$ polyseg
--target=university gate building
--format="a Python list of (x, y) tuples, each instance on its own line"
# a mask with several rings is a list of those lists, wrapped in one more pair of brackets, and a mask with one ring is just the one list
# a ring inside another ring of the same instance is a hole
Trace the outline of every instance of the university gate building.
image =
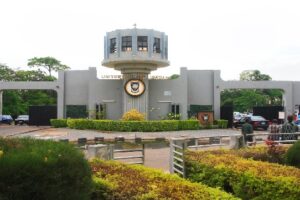
[(3, 90), (19, 89), (44, 89), (57, 91), (57, 118), (74, 117), (71, 110), (81, 110), (82, 117), (88, 113), (90, 118), (98, 118), (97, 113), (101, 113), (101, 117), (108, 119), (120, 119), (124, 113), (134, 108), (145, 114), (146, 118), (150, 120), (161, 119), (171, 112), (181, 115), (181, 119), (186, 119), (190, 116), (204, 110), (213, 112), (214, 119), (220, 119), (220, 95), (222, 90), (229, 89), (282, 89), (284, 92), (283, 98), (285, 115), (294, 113), (295, 109), (299, 107), (300, 103), (300, 82), (290, 81), (222, 81), (219, 70), (190, 70), (181, 67), (178, 79), (150, 79), (149, 76), (153, 70), (169, 66), (168, 55), (168, 38), (165, 33), (149, 29), (139, 29), (135, 28), (118, 30), (106, 33), (104, 40), (104, 58), (101, 65), (112, 68), (121, 72), (122, 76), (115, 76), (118, 78), (113, 78), (97, 79), (97, 68), (90, 68), (87, 70), (80, 70), (60, 71), (58, 74), (58, 80), (51, 82), (0, 82), (0, 115), (2, 111), (2, 94)]

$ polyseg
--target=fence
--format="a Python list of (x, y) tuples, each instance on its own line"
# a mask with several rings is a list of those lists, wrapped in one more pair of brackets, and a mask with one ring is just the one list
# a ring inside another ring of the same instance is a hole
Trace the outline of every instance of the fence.
[[(88, 141), (87, 138), (78, 138), (77, 142), (78, 148), (82, 150), (85, 154), (86, 158), (100, 158), (106, 160), (117, 160), (122, 161), (128, 164), (141, 164), (143, 165), (145, 161), (145, 144), (140, 144), (141, 148), (127, 149), (116, 149), (114, 144), (103, 144), (104, 140), (104, 138), (100, 137), (102, 138), (97, 138), (96, 137), (94, 141)], [(63, 142), (68, 142), (68, 140), (60, 140)], [(118, 143), (120, 143), (120, 141), (118, 138)], [(121, 142), (124, 142), (123, 139)], [(90, 143), (92, 142), (93, 144)]]
[[(185, 177), (185, 168), (184, 153), (186, 149), (193, 149), (197, 150), (203, 148), (209, 148), (222, 147), (231, 149), (235, 148), (239, 148), (245, 145), (244, 141), (244, 137), (239, 134), (235, 135), (227, 136), (229, 135), (213, 136), (203, 136), (195, 138), (190, 139), (184, 138), (171, 138), (170, 143), (170, 173), (174, 173), (178, 174), (183, 177)], [(275, 140), (273, 141), (279, 144), (284, 143), (292, 143), (296, 142), (299, 138), (300, 132), (296, 133), (291, 133), (269, 134), (265, 133), (257, 134), (251, 134), (253, 137), (253, 142), (247, 142), (246, 146), (247, 145), (251, 145), (255, 144), (264, 143), (266, 138), (274, 135), (283, 137), (279, 140)], [(295, 138), (294, 140), (289, 139), (285, 140), (283, 136), (287, 136)], [(202, 141), (205, 140), (205, 142)]]
[[(139, 149), (125, 149), (117, 150), (113, 148), (113, 160), (119, 160), (123, 161), (132, 160), (134, 161), (126, 162), (128, 164), (140, 164), (144, 165), (145, 159), (145, 144), (142, 144), (142, 147)], [(137, 152), (141, 154), (139, 155), (127, 155), (131, 153), (136, 153)], [(136, 161), (136, 159), (140, 160), (141, 161)], [(120, 154), (118, 155), (120, 156), (116, 156), (116, 154)], [(124, 155), (120, 155), (121, 154), (126, 154)]]

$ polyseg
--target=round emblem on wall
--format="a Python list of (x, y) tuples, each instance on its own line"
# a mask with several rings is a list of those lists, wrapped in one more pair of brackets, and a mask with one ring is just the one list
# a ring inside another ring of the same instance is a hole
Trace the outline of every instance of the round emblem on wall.
[(132, 96), (136, 96), (136, 97), (141, 95), (143, 94), (145, 90), (145, 86), (144, 82), (138, 79), (132, 79), (128, 81), (127, 81), (124, 87), (125, 90), (128, 95)]

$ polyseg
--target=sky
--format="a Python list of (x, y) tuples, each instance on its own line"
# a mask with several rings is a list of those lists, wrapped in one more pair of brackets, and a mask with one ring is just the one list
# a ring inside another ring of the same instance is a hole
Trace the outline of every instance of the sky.
[(119, 29), (133, 28), (133, 24), (137, 23), (137, 28), (155, 29), (166, 33), (169, 38), (169, 56), (170, 66), (153, 72), (153, 75), (166, 75), (178, 74), (181, 66), (193, 70), (221, 70), (221, 77), (225, 80), (238, 80), (241, 72), (245, 70), (259, 70), (263, 73), (271, 76), (273, 80), (287, 80), (300, 81), (300, 1), (294, 0), (187, 0), (147, 0), (18, 0), (0, 0), (0, 62), (5, 64), (15, 69), (28, 69), (27, 64), (28, 59), (35, 57), (42, 57), (49, 56), (54, 57), (75, 70), (84, 70), (90, 67), (97, 67), (99, 77), (118, 73), (102, 66), (104, 44), (103, 37), (107, 32)]

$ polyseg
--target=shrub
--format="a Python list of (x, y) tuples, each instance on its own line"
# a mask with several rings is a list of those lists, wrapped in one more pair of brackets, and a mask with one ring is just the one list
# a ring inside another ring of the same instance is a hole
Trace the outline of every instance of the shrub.
[(197, 182), (201, 182), (213, 187), (220, 187), (224, 190), (233, 194), (243, 199), (291, 199), (289, 200), (297, 199), (300, 195), (300, 170), (296, 168), (277, 164), (245, 159), (233, 154), (228, 154), (224, 153), (218, 154), (211, 153), (210, 151), (200, 152), (187, 152), (186, 159), (186, 171), (188, 179)]
[(135, 132), (133, 131), (142, 132), (168, 131), (187, 130), (192, 130), (199, 129), (198, 121), (194, 120), (185, 120), (181, 121), (175, 120), (145, 121), (125, 121), (119, 120), (121, 121), (107, 120), (99, 120), (77, 119), (68, 119), (67, 124), (69, 128), (80, 129), (94, 129), (104, 131), (118, 131)]
[(0, 148), (3, 152), (3, 154), (0, 158), (0, 199), (47, 199), (51, 200), (76, 199), (80, 200), (89, 199), (89, 195), (91, 186), (91, 171), (88, 163), (84, 158), (82, 153), (69, 144), (51, 141), (38, 140), (25, 138), (26, 139), (0, 139)]
[(81, 129), (79, 130), (88, 129), (94, 129), (94, 125), (92, 120), (86, 119), (68, 119), (67, 122), (68, 127), (70, 128)]
[(167, 114), (165, 118), (167, 120), (180, 120), (181, 116), (181, 114), (176, 114), (171, 112)]
[(52, 126), (56, 128), (65, 127), (67, 127), (67, 119), (52, 119), (50, 120), (51, 126)]
[(300, 168), (300, 141), (298, 141), (292, 145), (288, 150), (286, 154), (286, 164)]
[(227, 128), (228, 124), (228, 120), (224, 120), (220, 119), (221, 120), (216, 120), (216, 122), (218, 126), (218, 128), (223, 128), (221, 129)]
[[(130, 199), (147, 200), (159, 200), (163, 199), (182, 200), (198, 200), (203, 199), (207, 200), (212, 199), (212, 200), (219, 199), (237, 199), (231, 195), (214, 188), (210, 188), (201, 184), (192, 183), (175, 175), (166, 174), (160, 171), (140, 166), (127, 165), (111, 161), (105, 161), (95, 160), (90, 164), (93, 170), (94, 176), (101, 180), (100, 183), (100, 189), (98, 195), (102, 193), (108, 194), (105, 199), (111, 199), (126, 200)], [(106, 183), (110, 183), (110, 186)]]
[(276, 146), (272, 147), (258, 146), (260, 147), (250, 148), (243, 148), (236, 150), (237, 149), (231, 150), (221, 149), (215, 150), (211, 150), (208, 152), (215, 155), (232, 154), (243, 158), (256, 160), (259, 161), (263, 161), (282, 164), (284, 163), (284, 158), (285, 154), (287, 151), (288, 147), (284, 146)]
[(141, 113), (135, 109), (132, 109), (127, 112), (125, 113), (124, 114), (122, 117), (122, 120), (127, 121), (141, 121), (145, 120), (145, 115)]
[(180, 120), (178, 126), (179, 126), (178, 129), (181, 130), (198, 130), (199, 128), (199, 121), (197, 120)]

